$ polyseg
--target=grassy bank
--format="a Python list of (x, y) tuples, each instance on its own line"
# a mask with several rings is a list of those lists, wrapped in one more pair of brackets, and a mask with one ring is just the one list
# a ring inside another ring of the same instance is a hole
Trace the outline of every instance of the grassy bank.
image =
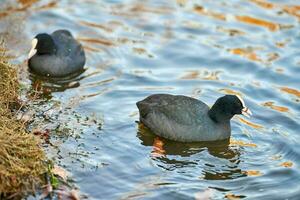
[(32, 134), (27, 133), (24, 124), (16, 119), (15, 114), (12, 110), (16, 110), (20, 107), (18, 101), (19, 85), (15, 68), (0, 58), (0, 199), (5, 198), (22, 195), (34, 192), (37, 185), (42, 185), (44, 180), (43, 174), (47, 171), (44, 152), (40, 146), (40, 141)]

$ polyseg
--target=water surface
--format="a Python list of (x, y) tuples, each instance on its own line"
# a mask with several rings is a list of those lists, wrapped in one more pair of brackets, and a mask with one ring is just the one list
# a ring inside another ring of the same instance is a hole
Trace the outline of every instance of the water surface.
[[(91, 199), (200, 199), (207, 194), (213, 199), (298, 199), (300, 194), (300, 151), (299, 147), (300, 93), (300, 56), (299, 52), (300, 40), (299, 24), (300, 16), (300, 2), (294, 1), (237, 0), (203, 1), (172, 0), (166, 1), (147, 0), (143, 1), (133, 0), (120, 1), (114, 0), (98, 1), (94, 0), (54, 1), (22, 1), (8, 8), (9, 12), (1, 12), (0, 19), (2, 34), (8, 38), (12, 52), (8, 52), (15, 63), (21, 63), (26, 74), (26, 57), (32, 36), (40, 32), (51, 32), (57, 29), (68, 28), (85, 47), (87, 58), (86, 71), (70, 81), (58, 80), (51, 81), (28, 75), (22, 76), (23, 82), (34, 87), (37, 81), (45, 87), (43, 100), (37, 105), (43, 112), (42, 118), (47, 116), (49, 121), (47, 127), (54, 130), (51, 139), (52, 145), (45, 145), (50, 157), (72, 174), (72, 179), (77, 187)], [(138, 116), (136, 102), (153, 93), (181, 94), (198, 98), (210, 105), (219, 97), (225, 94), (240, 94), (254, 114), (252, 118), (236, 117), (232, 120), (232, 135), (230, 143), (225, 142), (184, 144), (165, 140), (157, 137), (143, 126), (136, 123)], [(18, 26), (14, 25), (13, 21), (18, 21)]]

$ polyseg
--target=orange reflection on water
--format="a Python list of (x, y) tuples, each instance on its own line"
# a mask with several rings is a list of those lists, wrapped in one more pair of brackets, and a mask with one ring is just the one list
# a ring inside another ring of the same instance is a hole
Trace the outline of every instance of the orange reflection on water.
[(257, 147), (257, 145), (253, 143), (247, 143), (243, 141), (239, 140), (235, 140), (231, 138), (230, 139), (230, 145), (232, 146), (236, 146), (251, 147)]
[(300, 91), (297, 90), (292, 88), (285, 87), (281, 87), (280, 90), (286, 93), (294, 95), (298, 97), (300, 97)]
[(158, 157), (165, 156), (165, 152), (166, 153), (163, 147), (164, 146), (164, 142), (158, 137), (155, 137), (154, 140), (153, 145), (153, 149), (151, 153), (151, 156), (154, 157)]
[(274, 105), (274, 102), (266, 102), (262, 104), (263, 106), (268, 107), (274, 110), (281, 112), (287, 112), (290, 110), (288, 108), (281, 106)]
[[(40, 0), (20, 0), (17, 2), (23, 5), (21, 7), (9, 7), (4, 10), (5, 11), (0, 12), (0, 18), (5, 17), (15, 12), (20, 12), (25, 11), (30, 8), (33, 4), (37, 3)], [(51, 8), (56, 6), (57, 2), (56, 1), (52, 1), (44, 5), (42, 5), (34, 9), (35, 10), (46, 9)]]
[(234, 49), (229, 49), (229, 53), (230, 52), (233, 54), (240, 55), (250, 60), (255, 61), (261, 61), (263, 60), (259, 57), (257, 55), (252, 48), (236, 48)]
[(187, 72), (179, 79), (193, 80), (194, 79), (211, 80), (219, 80), (219, 77), (220, 71), (214, 71), (210, 72), (205, 70), (205, 71), (192, 70)]
[(80, 41), (90, 43), (99, 44), (107, 46), (113, 46), (114, 44), (114, 43), (108, 40), (96, 38), (76, 38)]
[(244, 119), (240, 117), (238, 117), (239, 121), (253, 128), (257, 129), (261, 129), (264, 127), (262, 125), (256, 124)]
[(236, 19), (240, 22), (246, 23), (249, 24), (263, 27), (269, 29), (271, 31), (275, 31), (279, 30), (280, 26), (281, 25), (271, 22), (256, 18), (248, 16), (236, 16)]
[(272, 9), (276, 7), (276, 5), (272, 3), (268, 2), (264, 0), (249, 0), (252, 2), (264, 8), (268, 9)]
[(277, 4), (265, 1), (266, 0), (249, 0), (252, 2), (261, 7), (268, 9), (273, 9), (278, 8), (282, 9), (282, 11), (297, 18), (300, 20), (300, 5), (282, 5), (277, 3)]
[(226, 33), (231, 36), (241, 35), (245, 35), (245, 32), (242, 31), (237, 29), (229, 29), (219, 26), (218, 28), (217, 26), (217, 30), (221, 32)]
[(248, 171), (243, 171), (242, 173), (247, 175), (248, 176), (260, 176), (263, 174), (258, 170), (246, 170)]
[(39, 1), (40, 0), (19, 0), (17, 1), (25, 6), (29, 6)]
[(95, 48), (85, 45), (83, 45), (84, 50), (92, 52), (101, 52), (102, 50)]
[(92, 27), (98, 28), (104, 30), (108, 32), (112, 32), (114, 31), (110, 28), (101, 24), (99, 24), (91, 22), (83, 21), (79, 21), (80, 24)]
[(289, 6), (285, 6), (283, 7), (283, 11), (289, 14), (298, 18), (299, 21), (300, 19), (300, 5), (291, 5)]
[(279, 165), (283, 167), (289, 168), (293, 166), (293, 162), (289, 161), (286, 161), (282, 163)]
[(239, 200), (244, 198), (247, 196), (241, 195), (236, 195), (231, 193), (227, 193), (224, 197), (230, 200)]
[(134, 6), (130, 8), (130, 11), (134, 12), (143, 13), (145, 12), (157, 14), (168, 14), (172, 12), (172, 10), (168, 7), (162, 7), (164, 6), (158, 7), (150, 7), (149, 5), (141, 4), (138, 4), (134, 5)]
[(197, 5), (194, 7), (194, 11), (199, 14), (215, 18), (216, 19), (225, 21), (226, 20), (226, 16), (224, 14), (215, 12), (214, 11), (210, 11), (199, 5)]
[(152, 56), (154, 55), (149, 54), (146, 49), (142, 48), (139, 48), (135, 47), (131, 49), (133, 50), (132, 51), (137, 54), (141, 55), (145, 55), (149, 57), (150, 58), (154, 57)]
[(219, 91), (226, 94), (237, 95), (241, 96), (243, 95), (239, 92), (235, 91), (231, 89), (223, 88), (224, 89), (219, 89)]

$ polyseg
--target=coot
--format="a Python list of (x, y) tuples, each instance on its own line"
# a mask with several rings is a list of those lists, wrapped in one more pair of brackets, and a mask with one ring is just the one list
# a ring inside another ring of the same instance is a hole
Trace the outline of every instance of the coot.
[(57, 30), (51, 34), (43, 33), (36, 35), (32, 42), (32, 49), (30, 50), (28, 64), (29, 68), (34, 72), (40, 75), (55, 77), (61, 77), (69, 75), (83, 70), (85, 62), (85, 54), (83, 49), (80, 43), (75, 40), (72, 35), (68, 30)]
[(211, 108), (203, 102), (193, 98), (181, 95), (159, 94), (154, 94), (137, 103), (140, 115), (140, 121), (156, 134), (162, 137), (172, 140), (183, 142), (213, 141), (226, 139), (230, 137), (231, 133), (230, 119), (236, 114), (242, 114), (247, 116), (251, 115), (251, 111), (246, 107), (244, 102), (241, 97), (234, 95), (226, 95), (218, 99)]

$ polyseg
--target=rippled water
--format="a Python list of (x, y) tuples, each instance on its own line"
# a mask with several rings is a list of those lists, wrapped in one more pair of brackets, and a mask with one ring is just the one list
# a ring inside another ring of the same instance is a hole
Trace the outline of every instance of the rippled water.
[[(56, 148), (47, 147), (49, 154), (57, 163), (69, 171), (76, 186), (91, 199), (202, 199), (208, 196), (214, 199), (300, 199), (300, 150), (299, 146), (300, 94), (300, 30), (300, 2), (293, 0), (286, 1), (244, 0), (197, 1), (177, 0), (160, 1), (116, 0), (98, 1), (94, 0), (54, 1), (22, 0), (17, 6), (8, 8), (9, 12), (0, 12), (1, 29), (9, 40), (13, 62), (21, 63), (25, 72), (25, 61), (31, 38), (38, 32), (51, 32), (56, 29), (67, 28), (79, 39), (85, 48), (87, 56), (86, 72), (71, 80), (80, 82), (75, 84), (64, 81), (41, 81), (45, 85), (51, 85), (44, 102), (39, 104), (41, 111), (52, 105), (47, 115), (54, 115), (56, 120), (50, 120), (50, 125), (62, 123), (64, 128), (57, 128), (59, 135), (54, 132), (51, 140)], [(236, 117), (232, 120), (232, 135), (230, 145), (224, 142), (187, 144), (168, 141), (157, 137), (143, 126), (137, 124), (138, 112), (134, 103), (153, 93), (164, 93), (183, 94), (197, 98), (212, 105), (216, 99), (226, 93), (241, 94), (254, 114), (251, 119)], [(24, 77), (23, 82), (34, 85), (39, 77)], [(69, 137), (63, 133), (72, 132)]]

